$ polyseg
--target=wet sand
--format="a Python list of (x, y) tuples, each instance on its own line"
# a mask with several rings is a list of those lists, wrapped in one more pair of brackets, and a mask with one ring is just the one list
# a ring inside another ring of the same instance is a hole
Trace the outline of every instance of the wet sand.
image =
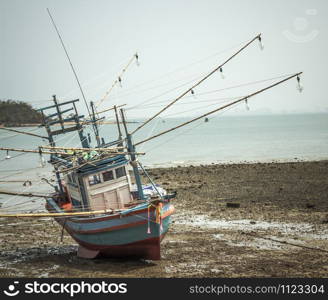
[(76, 257), (76, 244), (65, 232), (63, 237), (61, 227), (50, 219), (27, 220), (23, 219), (0, 219), (0, 277), (7, 277), (209, 277), (328, 277), (328, 161), (313, 162), (217, 165), (151, 169), (149, 172), (155, 181), (167, 189), (178, 192), (177, 198), (173, 203), (177, 209), (169, 232), (162, 243), (162, 261), (154, 261), (118, 259), (107, 259), (85, 260)]

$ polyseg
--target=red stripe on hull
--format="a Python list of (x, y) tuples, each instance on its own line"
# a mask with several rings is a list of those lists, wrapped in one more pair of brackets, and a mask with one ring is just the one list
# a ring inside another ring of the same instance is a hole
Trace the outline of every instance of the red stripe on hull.
[[(132, 227), (134, 227), (146, 224), (149, 221), (147, 220), (141, 220), (143, 221), (139, 221), (116, 226), (107, 227), (99, 229), (89, 230), (77, 230), (70, 227), (69, 228), (70, 231), (74, 233), (81, 234), (91, 234), (105, 232), (118, 230), (122, 229), (126, 229)], [(162, 215), (162, 219), (164, 219), (169, 216), (173, 214), (175, 210), (173, 206), (171, 208)], [(65, 225), (65, 229), (66, 228), (69, 226)], [(60, 223), (63, 224), (65, 223)]]

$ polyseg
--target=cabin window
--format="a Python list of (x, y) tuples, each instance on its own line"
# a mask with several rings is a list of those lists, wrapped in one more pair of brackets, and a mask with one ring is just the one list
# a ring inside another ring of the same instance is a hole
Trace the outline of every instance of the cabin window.
[(103, 175), (103, 180), (105, 181), (109, 181), (114, 179), (114, 176), (113, 171), (107, 171), (102, 173)]
[(126, 175), (125, 167), (119, 167), (121, 168), (117, 168), (115, 171), (116, 175), (116, 178), (118, 178), (122, 177)]
[(99, 184), (101, 182), (100, 177), (97, 173), (96, 175), (93, 175), (89, 176), (88, 181), (89, 181), (89, 185), (91, 186), (97, 184)]

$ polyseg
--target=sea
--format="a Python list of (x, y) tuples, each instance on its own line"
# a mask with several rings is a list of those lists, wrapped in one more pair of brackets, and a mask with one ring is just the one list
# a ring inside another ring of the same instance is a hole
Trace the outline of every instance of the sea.
[[(163, 119), (159, 118), (154, 120), (136, 132), (133, 136), (133, 142), (138, 145), (135, 150), (145, 154), (138, 157), (139, 161), (147, 168), (180, 166), (208, 164), (270, 162), (309, 161), (324, 160), (328, 159), (328, 113), (315, 113), (311, 114), (256, 115), (240, 116), (223, 116), (207, 119), (201, 119), (188, 125), (157, 137), (146, 142), (140, 143), (146, 139), (177, 126), (182, 123), (187, 122), (190, 118)], [(49, 191), (52, 182), (43, 179), (53, 178), (52, 166), (47, 163), (48, 155), (41, 156), (37, 153), (23, 153), (11, 151), (0, 151), (0, 189)], [(38, 145), (47, 145), (47, 139), (0, 130), (0, 147), (27, 149), (38, 149)], [(100, 126), (100, 135), (107, 142), (118, 139), (118, 129), (116, 124), (109, 124)], [(73, 132), (65, 135), (59, 135), (57, 139), (57, 145), (71, 147), (81, 147), (77, 134)], [(44, 128), (30, 127), (14, 128), (15, 129), (46, 136)], [(85, 136), (90, 138), (91, 146), (95, 146), (95, 141), (92, 127), (88, 126), (84, 131)], [(131, 132), (142, 124), (142, 120), (134, 120), (128, 124), (128, 131)], [(8, 196), (0, 195), (0, 203), (9, 200)], [(23, 183), (27, 179), (33, 181), (31, 186)], [(47, 162), (42, 165), (41, 160)], [(122, 125), (120, 129), (124, 132)]]
[[(146, 153), (139, 156), (139, 160), (147, 167), (221, 163), (260, 162), (304, 160), (321, 160), (328, 159), (328, 113), (307, 114), (262, 115), (244, 116), (222, 116), (206, 120), (202, 119), (196, 122), (155, 138), (136, 147), (136, 151)], [(36, 137), (0, 130), (0, 147), (31, 149), (38, 149), (38, 146), (47, 144), (47, 140)], [(176, 126), (189, 120), (190, 118), (179, 118), (164, 119), (156, 119), (137, 131), (132, 140), (136, 144), (146, 139)], [(11, 169), (36, 167), (40, 159), (39, 154), (20, 154), (19, 152), (9, 151), (10, 159), (6, 159), (7, 152), (0, 151), (0, 167), (1, 173)], [(71, 147), (81, 147), (77, 134), (73, 132), (63, 135), (59, 135), (57, 139), (57, 145)], [(118, 130), (116, 125), (112, 124), (100, 126), (100, 134), (107, 143), (118, 138)], [(43, 128), (24, 127), (15, 129), (45, 136), (46, 132)], [(84, 130), (85, 136), (90, 135), (92, 145), (96, 145), (92, 128), (90, 125)], [(135, 121), (128, 124), (129, 133), (139, 127), (142, 121)], [(124, 132), (123, 125), (120, 130)]]

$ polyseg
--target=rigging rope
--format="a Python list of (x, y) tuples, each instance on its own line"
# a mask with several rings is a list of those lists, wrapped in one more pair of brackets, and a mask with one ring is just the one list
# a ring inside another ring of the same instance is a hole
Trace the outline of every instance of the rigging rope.
[[(188, 132), (206, 123), (202, 122), (204, 121), (200, 121), (197, 125), (197, 122), (194, 127), (188, 128), (185, 130), (181, 132), (176, 134), (175, 136), (168, 139), (163, 142), (162, 142), (147, 150), (148, 153), (161, 146), (171, 141)], [(224, 113), (225, 112), (230, 110), (239, 105), (241, 105), (241, 103), (238, 103), (225, 109), (219, 112), (213, 116), (208, 119), (212, 119)]]
[[(281, 75), (274, 77), (269, 78), (261, 80), (258, 80), (241, 84), (235, 85), (220, 89), (217, 89), (205, 92), (199, 93), (196, 94), (198, 95), (196, 96), (209, 94), (216, 93), (228, 90), (242, 87), (254, 85), (274, 80), (279, 79), (292, 75), (293, 74), (288, 74), (284, 75)], [(171, 100), (159, 100), (161, 101), (152, 102), (145, 106), (141, 107), (144, 108), (149, 108), (149, 105), (161, 103), (166, 103), (170, 101)], [(194, 97), (194, 95), (189, 95), (191, 96), (185, 96), (184, 99)], [(127, 110), (134, 108), (136, 109), (138, 107), (137, 105), (130, 108), (127, 108)], [(191, 102), (185, 103), (182, 104), (187, 104), (197, 102), (195, 101)], [(179, 105), (183, 103), (178, 103), (175, 105)]]
[(186, 91), (179, 96), (158, 112), (153, 116), (143, 123), (138, 127), (131, 133), (132, 135), (135, 133), (151, 121), (157, 116), (170, 107), (175, 103), (178, 101), (196, 87), (202, 83), (219, 70), (221, 71), (223, 66), (226, 64), (256, 40), (258, 40), (261, 36), (261, 34), (258, 34), (258, 35), (245, 45), (221, 64), (214, 69), (203, 78)]
[(136, 52), (131, 59), (129, 61), (127, 65), (126, 65), (118, 76), (117, 78), (112, 85), (106, 92), (102, 98), (95, 104), (96, 108), (100, 106), (102, 102), (106, 99), (114, 87), (119, 83), (121, 84), (121, 79), (124, 74), (135, 59), (138, 63), (138, 55)]
[[(133, 87), (127, 89), (124, 91), (129, 91), (137, 89), (137, 88), (148, 84), (149, 83), (155, 82), (160, 80), (173, 74), (187, 69), (193, 66), (203, 62), (216, 56), (221, 55), (242, 45), (250, 41), (250, 39), (244, 41), (222, 50), (200, 59), (196, 61), (180, 67), (172, 71), (166, 73), (150, 80), (141, 83)], [(148, 89), (152, 89), (155, 87), (152, 87)], [(173, 81), (176, 82), (176, 81), (177, 80)]]
[(200, 116), (189, 121), (183, 123), (177, 126), (170, 129), (166, 130), (147, 139), (145, 139), (135, 144), (135, 146), (167, 133), (177, 129), (191, 123), (200, 119), (216, 112), (230, 106), (240, 102), (248, 99), (256, 95), (274, 87), (284, 82), (302, 74), (302, 72), (299, 72), (282, 80), (275, 83), (255, 92), (248, 95), (247, 96), (237, 100), (224, 106), (218, 108), (212, 111), (206, 113)]

